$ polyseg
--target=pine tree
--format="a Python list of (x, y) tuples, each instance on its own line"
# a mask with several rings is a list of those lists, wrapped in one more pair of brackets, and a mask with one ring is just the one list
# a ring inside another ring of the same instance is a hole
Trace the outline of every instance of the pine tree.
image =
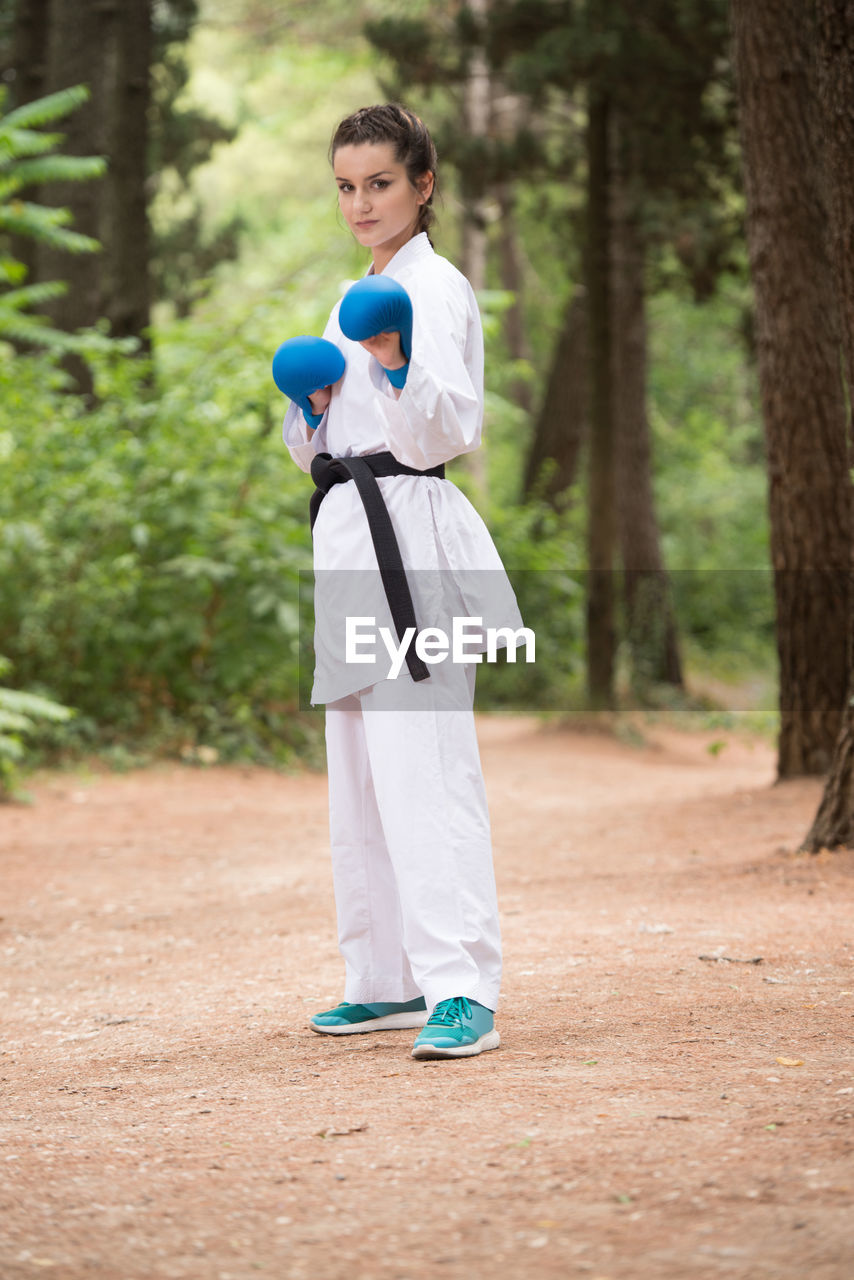
[[(851, 409), (854, 386), (854, 10), (849, 0), (817, 0), (817, 43), (823, 156), (830, 224), (830, 249), (842, 322), (842, 344), (849, 396), (848, 445), (854, 460)], [(848, 662), (850, 676), (841, 725), (819, 809), (803, 846), (814, 853), (823, 848), (854, 848), (854, 582), (849, 591)]]
[[(192, 106), (178, 105), (189, 75), (183, 50), (198, 15), (198, 0), (52, 0), (0, 0), (0, 48), (14, 106), (20, 107), (51, 89), (58, 91), (76, 83), (87, 84), (90, 94), (69, 123), (65, 148), (71, 155), (102, 154), (108, 162), (104, 181), (91, 190), (69, 185), (63, 171), (44, 174), (45, 189), (32, 188), (35, 201), (70, 209), (76, 229), (102, 244), (97, 260), (64, 268), (69, 287), (59, 296), (48, 288), (40, 295), (55, 327), (70, 333), (106, 317), (114, 337), (134, 337), (143, 350), (148, 350), (152, 282), (157, 297), (172, 296), (180, 312), (204, 291), (199, 283), (217, 262), (236, 253), (239, 228), (235, 222), (212, 238), (201, 235), (198, 205), (182, 220), (172, 221), (162, 237), (152, 237), (147, 208), (165, 168), (174, 174), (187, 192), (193, 167), (207, 160), (213, 145), (234, 133)], [(51, 245), (22, 238), (13, 245), (16, 258), (27, 267), (29, 286), (40, 285), (60, 275), (62, 264)], [(92, 391), (86, 366), (70, 357), (78, 387)]]
[[(42, 127), (63, 119), (86, 99), (86, 89), (76, 88), (39, 100), (0, 116), (0, 340), (64, 348), (74, 343), (72, 337), (51, 327), (44, 317), (30, 315), (30, 310), (58, 296), (67, 287), (60, 281), (26, 285), (27, 267), (11, 252), (11, 243), (47, 242), (68, 254), (96, 252), (99, 244), (69, 228), (70, 215), (63, 209), (49, 209), (20, 197), (28, 189), (45, 180), (85, 181), (102, 175), (105, 164), (98, 157), (78, 158), (54, 154), (60, 136), (42, 131)], [(14, 798), (18, 768), (25, 756), (25, 740), (40, 719), (60, 722), (71, 718), (71, 710), (45, 697), (0, 686), (0, 801)], [(0, 677), (8, 674), (11, 664), (0, 655)], [(0, 112), (5, 104), (5, 91), (0, 89)]]
[(827, 245), (827, 211), (823, 199), (822, 132), (814, 71), (814, 23), (798, 0), (736, 0), (733, 11), (748, 215), (748, 242), (756, 302), (759, 371), (768, 464), (771, 543), (776, 598), (780, 717), (778, 773), (781, 778), (827, 771), (839, 730), (849, 674), (847, 635), (849, 612), (848, 586), (854, 511), (848, 466), (844, 393), (840, 369), (840, 333), (838, 300)]
[[(42, 128), (65, 118), (88, 99), (87, 89), (78, 86), (26, 104), (0, 117), (0, 338), (71, 350), (75, 345), (66, 333), (51, 326), (44, 317), (30, 314), (31, 310), (66, 294), (68, 286), (63, 279), (26, 283), (27, 267), (12, 251), (12, 242), (35, 242), (52, 247), (59, 255), (92, 254), (100, 249), (97, 241), (70, 228), (71, 214), (66, 208), (49, 208), (21, 197), (28, 188), (51, 182), (85, 182), (102, 176), (106, 167), (102, 158), (55, 154), (62, 135), (44, 132)], [(5, 93), (0, 90), (1, 110)]]

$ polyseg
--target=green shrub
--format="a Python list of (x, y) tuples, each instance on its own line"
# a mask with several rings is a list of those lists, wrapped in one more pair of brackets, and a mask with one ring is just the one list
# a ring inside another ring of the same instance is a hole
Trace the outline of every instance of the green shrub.
[[(257, 396), (268, 375), (268, 361), (239, 342), (204, 387), (196, 370), (153, 395), (145, 366), (113, 352), (96, 361), (99, 407), (92, 409), (57, 389), (62, 378), (50, 356), (0, 357), (0, 400), (7, 411), (0, 437), (0, 645), (13, 659), (18, 682), (46, 688), (81, 712), (60, 738), (64, 745), (138, 741), (177, 751), (208, 742), (227, 758), (285, 759), (304, 744), (306, 728), (291, 723), (297, 704), (297, 582), (299, 569), (311, 564), (306, 508), (310, 484), (292, 465), (278, 434), (272, 399)], [(254, 367), (249, 398), (245, 380), (225, 368), (243, 358)]]
[[(11, 799), (16, 793), (20, 766), (24, 762), (26, 753), (25, 739), (37, 730), (38, 723), (44, 721), (59, 723), (67, 722), (73, 714), (72, 710), (40, 695), (0, 686), (0, 801)], [(0, 678), (9, 672), (11, 665), (7, 658), (0, 656)]]

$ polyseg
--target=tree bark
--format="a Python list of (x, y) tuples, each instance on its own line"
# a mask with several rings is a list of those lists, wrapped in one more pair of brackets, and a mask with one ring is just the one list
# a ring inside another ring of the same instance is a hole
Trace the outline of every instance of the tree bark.
[[(48, 311), (55, 326), (69, 332), (92, 325), (104, 315), (110, 322), (112, 336), (144, 338), (150, 321), (149, 251), (147, 194), (152, 17), (150, 0), (51, 0), (45, 11), (50, 20), (46, 51), (46, 73), (39, 91), (50, 92), (81, 83), (88, 85), (91, 99), (63, 122), (64, 152), (73, 155), (106, 154), (108, 173), (100, 182), (44, 184), (39, 197), (44, 204), (69, 208), (74, 229), (100, 240), (103, 251), (96, 255), (73, 255), (41, 246), (36, 261), (35, 279), (64, 279), (69, 286), (66, 295), (52, 303)], [(65, 362), (81, 391), (92, 394), (91, 374), (82, 359), (70, 355)], [(35, 40), (30, 24), (26, 24), (20, 37)]]
[[(569, 298), (555, 347), (543, 401), (536, 421), (523, 479), (523, 497), (541, 496), (558, 511), (568, 507), (569, 490), (575, 479), (582, 447), (589, 434), (588, 312), (584, 287), (575, 290)], [(546, 462), (554, 463), (546, 480), (539, 479)]]
[[(480, 38), (471, 51), (466, 81), (463, 92), (464, 110), (464, 125), (468, 138), (476, 143), (487, 139), (490, 125), (491, 85), (484, 44), (489, 4), (488, 0), (468, 0), (468, 7), (477, 22)], [(476, 292), (486, 285), (487, 223), (484, 205), (485, 187), (482, 170), (478, 167), (473, 178), (463, 173), (462, 190), (464, 202), (462, 236), (462, 252), (463, 270)]]
[[(496, 193), (500, 211), (499, 234), (499, 260), (502, 288), (513, 295), (513, 301), (504, 313), (504, 331), (507, 348), (511, 359), (515, 362), (529, 362), (531, 354), (526, 331), (523, 306), (523, 274), (519, 256), (519, 245), (515, 217), (513, 188), (510, 183), (504, 181), (497, 184)], [(511, 385), (511, 393), (516, 404), (528, 413), (532, 412), (532, 398), (530, 381), (521, 376), (516, 376)]]
[[(825, 181), (830, 221), (830, 246), (842, 321), (842, 345), (849, 392), (849, 406), (854, 388), (854, 4), (849, 0), (817, 0), (819, 84)], [(842, 725), (820, 806), (802, 847), (814, 853), (823, 848), (854, 848), (854, 586), (849, 593), (848, 667), (852, 673), (842, 717)]]
[(588, 500), (588, 557), (586, 617), (588, 702), (594, 710), (614, 707), (615, 626), (614, 621), (614, 564), (616, 540), (614, 436), (613, 432), (612, 371), (610, 156), (610, 106), (603, 92), (592, 91), (588, 111), (587, 138), (588, 179), (586, 264), (589, 322), (591, 395)]
[[(11, 97), (13, 106), (21, 106), (44, 95), (46, 81), (50, 0), (18, 0), (13, 28), (11, 60), (14, 74)], [(28, 237), (12, 237), (12, 253), (27, 269), (27, 278), (31, 284), (38, 278), (38, 242)], [(26, 199), (35, 203), (40, 203), (40, 188), (32, 186), (25, 191)]]
[(12, 66), (14, 73), (12, 84), (12, 101), (15, 107), (32, 101), (43, 95), (46, 73), (47, 48), (49, 25), (50, 0), (18, 0), (15, 11), (12, 39)]
[(105, 252), (103, 302), (113, 337), (141, 337), (149, 350), (147, 331), (150, 320), (149, 231), (146, 191), (149, 134), (150, 72), (152, 37), (151, 0), (123, 0), (117, 33), (114, 80), (110, 92), (113, 108), (108, 143), (111, 176), (105, 191), (103, 234)]
[[(461, 268), (476, 294), (486, 288), (487, 243), (486, 191), (482, 168), (477, 155), (478, 144), (485, 145), (489, 132), (491, 101), (491, 83), (485, 49), (486, 25), (488, 20), (489, 0), (468, 0), (467, 6), (475, 19), (480, 37), (472, 49), (463, 94), (463, 122), (467, 137), (475, 146), (476, 163), (464, 169), (461, 175), (461, 194), (463, 205)], [(482, 500), (487, 498), (486, 450), (482, 448), (464, 457), (464, 463), (472, 475)]]
[(839, 357), (839, 318), (830, 265), (825, 248), (826, 218), (822, 197), (819, 137), (811, 60), (812, 25), (800, 0), (733, 0), (734, 33), (747, 206), (748, 244), (756, 302), (759, 373), (768, 462), (771, 545), (775, 582), (780, 689), (779, 778), (822, 773), (828, 768), (840, 727), (847, 683), (848, 577), (852, 531), (851, 486), (847, 468), (845, 412)]
[[(82, 83), (90, 89), (90, 100), (70, 115), (63, 125), (66, 140), (62, 148), (67, 155), (107, 154), (111, 105), (108, 94), (110, 60), (112, 56), (117, 0), (51, 0), (46, 86), (48, 93)], [(39, 253), (39, 279), (62, 279), (69, 285), (65, 295), (51, 303), (47, 310), (55, 326), (68, 332), (94, 325), (103, 312), (104, 254), (77, 255), (45, 247)], [(43, 203), (70, 209), (75, 230), (100, 240), (103, 233), (103, 182), (56, 182), (43, 185), (42, 194)], [(80, 391), (91, 396), (93, 388), (91, 371), (81, 358), (73, 354), (64, 360)]]
[(830, 253), (837, 289), (842, 327), (842, 347), (849, 393), (854, 392), (854, 3), (850, 0), (817, 0), (817, 34), (819, 99), (821, 111), (820, 129), (830, 230)]
[(652, 443), (647, 411), (647, 343), (645, 245), (637, 214), (620, 167), (616, 164), (613, 179), (613, 269), (614, 426), (616, 465), (617, 520), (622, 563), (626, 630), (630, 648), (633, 686), (636, 695), (645, 700), (654, 686), (664, 684), (682, 687), (683, 682), (669, 580), (663, 560), (652, 482)]

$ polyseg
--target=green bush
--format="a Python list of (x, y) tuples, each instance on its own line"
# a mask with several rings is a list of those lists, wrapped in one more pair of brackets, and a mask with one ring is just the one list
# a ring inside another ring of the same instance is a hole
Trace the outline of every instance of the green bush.
[[(25, 756), (24, 738), (36, 732), (39, 722), (65, 723), (73, 714), (72, 710), (40, 695), (0, 686), (0, 802), (14, 797), (17, 790), (18, 770)], [(0, 655), (0, 677), (7, 675), (11, 666), (9, 660)]]
[(71, 743), (145, 742), (185, 752), (209, 743), (223, 756), (283, 760), (306, 745), (306, 728), (295, 723), (298, 647), (297, 572), (311, 563), (306, 508), (310, 484), (292, 465), (279, 435), (274, 399), (259, 394), (269, 375), (267, 357), (239, 342), (220, 356), (216, 375), (201, 381), (198, 367), (214, 354), (184, 347), (188, 367), (155, 397), (144, 365), (112, 352), (97, 367), (98, 408), (93, 409), (57, 389), (62, 380), (50, 356), (20, 358), (0, 354), (0, 399), (7, 410), (0, 443), (0, 645), (12, 658), (20, 685), (43, 687), (81, 713), (64, 732)]

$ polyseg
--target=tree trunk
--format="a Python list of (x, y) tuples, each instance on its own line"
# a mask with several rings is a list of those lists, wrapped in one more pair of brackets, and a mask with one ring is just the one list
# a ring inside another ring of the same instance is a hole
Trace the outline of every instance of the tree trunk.
[(826, 219), (822, 196), (817, 108), (810, 71), (812, 25), (800, 0), (733, 0), (734, 32), (748, 219), (748, 244), (756, 301), (759, 372), (768, 461), (771, 545), (775, 582), (780, 689), (779, 778), (822, 773), (828, 768), (840, 726), (847, 684), (848, 578), (852, 532), (851, 482), (848, 475), (843, 388), (840, 374), (838, 309), (825, 244)]
[[(148, 131), (152, 45), (151, 0), (52, 0), (44, 91), (50, 92), (82, 82), (89, 87), (91, 99), (63, 122), (67, 155), (104, 154), (108, 160), (108, 175), (100, 182), (44, 184), (41, 202), (71, 210), (74, 229), (100, 240), (103, 252), (94, 257), (43, 248), (39, 249), (37, 279), (64, 279), (68, 284), (67, 294), (49, 306), (52, 323), (68, 332), (93, 325), (103, 315), (110, 321), (112, 336), (143, 338), (150, 322), (149, 233), (147, 209)], [(72, 355), (65, 360), (80, 390), (92, 393), (91, 374), (82, 359)]]
[[(569, 490), (575, 479), (582, 446), (589, 433), (588, 312), (584, 287), (575, 290), (568, 301), (553, 357), (542, 405), (536, 421), (523, 479), (523, 496), (527, 499), (535, 495), (544, 497), (557, 511), (568, 506)], [(554, 464), (544, 480), (539, 480), (544, 465), (547, 461)]]
[[(515, 217), (513, 187), (505, 181), (497, 185), (496, 191), (500, 212), (499, 257), (502, 288), (513, 295), (513, 301), (504, 313), (504, 328), (506, 344), (511, 360), (515, 363), (530, 363), (531, 352), (527, 338), (522, 301), (523, 289), (523, 275), (519, 257), (519, 245)], [(524, 376), (516, 375), (511, 384), (511, 392), (514, 402), (529, 414), (532, 410), (531, 384)]]
[[(14, 76), (12, 83), (12, 105), (16, 107), (30, 102), (44, 95), (46, 79), (50, 0), (18, 0), (13, 30), (11, 59)], [(28, 282), (33, 283), (38, 277), (38, 242), (28, 237), (12, 237), (12, 255), (26, 267)], [(40, 203), (40, 189), (32, 185), (24, 193), (26, 200)]]
[(12, 66), (14, 73), (12, 84), (12, 104), (17, 107), (43, 96), (46, 73), (47, 47), (49, 24), (50, 0), (18, 0), (15, 11), (12, 39)]
[(829, 242), (841, 318), (843, 354), (849, 393), (849, 409), (854, 395), (854, 5), (851, 0), (817, 0), (817, 30), (819, 98), (821, 111), (820, 128), (823, 151), (825, 181), (824, 186), (828, 208), (830, 228)]
[[(71, 114), (63, 124), (65, 154), (74, 155), (106, 154), (111, 106), (107, 93), (109, 64), (112, 57), (116, 0), (52, 0), (45, 89), (51, 92), (79, 84), (87, 84), (91, 95), (89, 101)], [(69, 285), (65, 295), (51, 303), (47, 310), (55, 326), (68, 332), (93, 325), (103, 312), (103, 255), (76, 255), (43, 246), (39, 255), (39, 279), (62, 279)], [(69, 208), (75, 230), (101, 240), (103, 226), (101, 214), (104, 198), (102, 182), (56, 182), (43, 185), (42, 198), (47, 205)], [(65, 362), (80, 391), (92, 395), (92, 380), (89, 368), (79, 356), (66, 357)]]
[[(831, 256), (840, 304), (844, 363), (847, 374), (849, 401), (854, 390), (854, 6), (850, 0), (818, 0), (818, 52), (823, 151), (830, 225)], [(821, 848), (854, 848), (854, 588), (849, 589), (848, 667), (852, 673), (842, 719), (842, 724), (821, 803), (802, 847), (816, 853)]]
[(613, 176), (613, 291), (614, 425), (616, 464), (617, 516), (623, 573), (626, 630), (630, 649), (634, 694), (645, 700), (655, 685), (683, 686), (670, 584), (663, 560), (652, 482), (652, 443), (647, 411), (647, 345), (645, 243), (622, 169), (616, 163)]
[[(491, 85), (485, 47), (489, 0), (469, 0), (468, 6), (477, 24), (480, 36), (471, 53), (463, 93), (463, 124), (468, 140), (474, 143), (474, 163), (466, 167), (461, 174), (461, 194), (463, 205), (461, 268), (476, 294), (486, 288), (487, 244), (487, 226), (484, 176), (478, 144), (485, 146), (489, 134), (491, 95)], [(464, 462), (473, 477), (481, 498), (485, 500), (487, 496), (486, 450), (482, 447), (473, 453), (465, 455)]]
[(597, 710), (614, 706), (614, 666), (615, 644), (613, 571), (616, 539), (614, 438), (613, 434), (612, 374), (610, 156), (610, 107), (603, 93), (591, 92), (587, 129), (588, 176), (586, 266), (590, 344), (591, 395), (588, 500), (588, 557), (586, 625), (587, 645), (587, 685), (589, 705)]
[(113, 108), (109, 139), (110, 175), (105, 194), (103, 234), (105, 252), (103, 301), (113, 337), (142, 337), (148, 350), (147, 328), (150, 322), (149, 233), (146, 192), (148, 157), (148, 117), (150, 100), (151, 24), (151, 0), (123, 0), (116, 40), (115, 76), (110, 95)]
[[(491, 108), (491, 83), (484, 45), (488, 16), (489, 0), (469, 0), (468, 7), (478, 27), (479, 38), (471, 51), (463, 93), (464, 109), (464, 125), (468, 139), (476, 144), (488, 138)], [(462, 175), (463, 212), (462, 245), (463, 271), (476, 291), (484, 289), (486, 282), (487, 233), (485, 207), (485, 184), (482, 166), (468, 166), (468, 172)]]

